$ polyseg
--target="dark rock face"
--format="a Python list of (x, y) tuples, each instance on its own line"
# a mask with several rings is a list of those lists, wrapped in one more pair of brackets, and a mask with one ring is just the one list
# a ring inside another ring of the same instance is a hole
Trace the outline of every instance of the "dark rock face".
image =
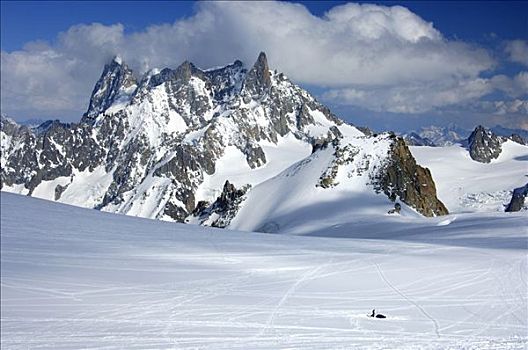
[(394, 142), (391, 146), (389, 162), (378, 174), (373, 182), (376, 190), (384, 192), (391, 200), (395, 201), (398, 197), (405, 203), (416, 210), (423, 215), (428, 217), (444, 215), (448, 214), (448, 210), (440, 200), (436, 197), (436, 188), (429, 169), (419, 166), (416, 162), (402, 138), (396, 138)]
[(127, 94), (127, 89), (133, 89), (137, 83), (135, 78), (132, 72), (127, 65), (122, 63), (120, 58), (116, 57), (109, 64), (105, 65), (102, 75), (96, 84), (92, 93), (88, 109), (83, 117), (82, 122), (88, 123), (92, 123), (94, 118), (99, 114), (103, 112), (108, 108), (119, 98), (120, 94)]
[[(8, 155), (0, 176), (0, 187), (18, 184), (24, 184), (30, 196), (37, 186), (43, 181), (53, 180), (59, 177), (70, 177), (74, 168), (80, 171), (93, 171), (95, 167), (99, 165), (104, 156), (104, 152), (96, 141), (91, 137), (91, 126), (84, 124), (65, 124), (58, 121), (47, 121), (37, 128), (37, 135), (27, 128), (14, 125), (2, 119), (1, 130), (14, 139), (10, 144), (22, 146), (13, 150), (5, 150)], [(56, 198), (60, 198), (61, 191), (56, 192)]]
[(334, 149), (333, 160), (326, 171), (320, 176), (318, 185), (316, 184), (317, 187), (328, 188), (334, 187), (340, 184), (336, 181), (336, 177), (340, 166), (347, 165), (353, 162), (354, 158), (358, 154), (358, 150), (354, 146), (349, 144), (344, 146), (340, 145), (339, 139), (335, 139), (331, 142)]
[(271, 80), (267, 58), (264, 52), (261, 52), (258, 57), (257, 61), (252, 68), (248, 73), (245, 83), (245, 87), (250, 94), (254, 96), (259, 96), (263, 93), (267, 91), (271, 86)]
[[(25, 183), (29, 184), (35, 174), (34, 169), (39, 167), (36, 150), (36, 139), (30, 129), (26, 127), (17, 124), (8, 118), (2, 115), (0, 118), (0, 130), (5, 133), (6, 137), (11, 139), (11, 143), (6, 146), (2, 145), (1, 151), (2, 165), (0, 175), (0, 190), (5, 186), (10, 186), (21, 183)], [(15, 145), (21, 145), (17, 149)]]
[(516, 134), (512, 134), (512, 135), (508, 137), (511, 140), (519, 144), (523, 145), (527, 145), (527, 143), (520, 135)]
[(489, 130), (488, 130), (481, 126), (477, 126), (471, 134), (468, 139), (468, 147), (471, 158), (476, 161), (483, 163), (489, 163), (492, 159), (496, 159), (500, 155), (502, 148), (501, 149), (502, 141), (500, 137), (499, 137)]
[(361, 131), (364, 135), (369, 136), (373, 136), (375, 133), (369, 128), (365, 126), (356, 126), (357, 129)]
[(528, 182), (526, 185), (518, 188), (514, 189), (510, 203), (508, 205), (505, 210), (507, 212), (517, 212), (522, 210), (525, 209), (525, 200), (528, 195)]
[(203, 201), (199, 202), (193, 213), (194, 216), (198, 217), (202, 225), (204, 224), (215, 227), (224, 228), (228, 226), (237, 213), (240, 205), (243, 201), (245, 195), (251, 187), (248, 184), (240, 189), (236, 189), (236, 187), (228, 181), (226, 181), (221, 194), (211, 205)]
[(62, 193), (66, 190), (68, 186), (61, 186), (60, 184), (55, 187), (55, 198), (54, 196), (55, 201), (59, 200), (62, 195)]
[(266, 163), (266, 159), (265, 154), (261, 147), (258, 144), (254, 143), (248, 143), (246, 147), (242, 153), (246, 154), (246, 159), (249, 166), (253, 169), (253, 168), (257, 168), (265, 164)]
[(316, 138), (311, 138), (310, 140), (312, 147), (312, 153), (322, 149), (326, 149), (329, 145), (333, 145), (335, 147), (339, 146), (339, 141), (342, 137), (341, 132), (336, 128), (332, 127), (327, 133), (326, 135), (322, 135)]
[(395, 203), (394, 206), (394, 208), (388, 211), (388, 214), (399, 214), (401, 210), (401, 204), (399, 203)]

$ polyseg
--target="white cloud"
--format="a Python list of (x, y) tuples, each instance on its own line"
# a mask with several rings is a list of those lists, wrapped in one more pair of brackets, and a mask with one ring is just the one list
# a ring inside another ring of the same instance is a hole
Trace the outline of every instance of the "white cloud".
[(333, 8), (322, 17), (313, 16), (303, 5), (284, 2), (230, 2), (200, 2), (193, 16), (168, 24), (151, 26), (140, 32), (126, 33), (123, 26), (118, 24), (108, 26), (100, 24), (77, 25), (60, 34), (54, 43), (30, 43), (18, 52), (1, 52), (2, 109), (8, 113), (32, 115), (71, 115), (70, 120), (77, 120), (87, 106), (90, 93), (105, 63), (115, 54), (121, 55), (130, 66), (140, 73), (154, 67), (174, 67), (187, 59), (204, 68), (230, 63), (238, 58), (251, 65), (260, 51), (266, 51), (271, 67), (285, 73), (297, 83), (315, 85), (331, 89), (325, 97), (374, 109), (410, 113), (463, 102), (486, 95), (491, 90), (501, 85), (500, 78), (494, 83), (480, 77), (481, 73), (492, 69), (497, 63), (485, 49), (464, 42), (448, 40), (431, 24), (405, 8), (351, 3)]
[(23, 50), (11, 52), (1, 52), (1, 97), (2, 111), (16, 116), (20, 114), (33, 117), (49, 117), (60, 116), (72, 120), (78, 120), (89, 102), (90, 93), (104, 65), (119, 48), (118, 44), (122, 41), (124, 28), (120, 25), (106, 26), (99, 24), (94, 24), (89, 26), (83, 25), (73, 26), (67, 32), (59, 34), (56, 46), (41, 42), (28, 43)]
[(506, 43), (505, 50), (509, 57), (510, 61), (523, 64), (523, 65), (528, 66), (528, 42), (525, 40), (514, 40)]
[(495, 100), (493, 99), (489, 100), (477, 101), (473, 102), (468, 105), (468, 110), (474, 112), (478, 112), (482, 114), (501, 116), (508, 116), (510, 117), (514, 115), (519, 116), (523, 116), (525, 119), (528, 114), (528, 99), (522, 98), (517, 98), (510, 100)]
[(454, 105), (474, 100), (484, 96), (492, 92), (493, 87), (489, 80), (480, 78), (473, 79), (430, 82), (420, 82), (409, 84), (404, 86), (380, 87), (364, 87), (360, 90), (353, 88), (333, 89), (327, 92), (323, 96), (324, 100), (335, 103), (345, 105), (353, 105), (376, 111), (383, 111), (397, 113), (419, 114), (437, 108)]
[(496, 110), (496, 114), (500, 115), (515, 114), (519, 114), (528, 115), (528, 100), (516, 99), (512, 101), (494, 101), (494, 106)]
[[(353, 105), (379, 112), (383, 111), (399, 113), (417, 114), (449, 106), (458, 105), (471, 102), (474, 106), (481, 106), (483, 111), (496, 113), (502, 115), (510, 113), (525, 113), (526, 101), (518, 98), (528, 96), (528, 72), (522, 70), (512, 78), (505, 75), (496, 75), (490, 78), (450, 79), (428, 82), (411, 82), (402, 86), (380, 87), (349, 87), (338, 89), (331, 89), (323, 94), (323, 99), (329, 102), (344, 105)], [(472, 103), (494, 92), (499, 91), (505, 93), (507, 99), (488, 103)]]
[(521, 71), (512, 78), (505, 75), (497, 75), (491, 78), (491, 82), (495, 89), (505, 92), (509, 96), (513, 98), (528, 94), (528, 72), (524, 71)]

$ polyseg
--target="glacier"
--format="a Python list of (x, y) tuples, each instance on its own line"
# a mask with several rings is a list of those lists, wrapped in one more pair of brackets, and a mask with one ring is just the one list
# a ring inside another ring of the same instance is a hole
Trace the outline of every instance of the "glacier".
[[(240, 232), (152, 220), (108, 213), (1, 192), (1, 348), (6, 349), (47, 348), (58, 349), (86, 348), (95, 349), (339, 349), (524, 349), (528, 345), (527, 260), (528, 217), (522, 213), (468, 213), (421, 219), (420, 223), (396, 222), (351, 222), (317, 237)], [(380, 320), (367, 317), (373, 308), (386, 315), (388, 319)]]

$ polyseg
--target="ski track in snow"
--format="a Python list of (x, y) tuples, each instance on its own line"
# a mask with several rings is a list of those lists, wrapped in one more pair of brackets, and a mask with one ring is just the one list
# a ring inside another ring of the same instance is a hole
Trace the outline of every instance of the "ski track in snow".
[[(442, 240), (432, 244), (427, 235), (415, 240), (326, 238), (257, 234), (218, 230), (138, 219), (44, 202), (36, 199), (2, 193), (1, 349), (47, 348), (52, 349), (90, 348), (94, 349), (278, 349), (525, 349), (527, 341), (526, 235), (514, 235), (526, 221), (526, 216), (511, 216), (512, 225), (507, 227), (495, 218), (488, 220), (483, 216), (468, 219), (462, 214), (450, 225), (441, 227), (455, 239), (457, 230), (464, 239), (485, 229), (487, 238), (495, 234), (518, 237), (518, 249), (451, 245)], [(384, 320), (372, 319), (366, 316), (373, 308), (389, 317)], [(430, 224), (436, 230), (438, 219)]]
[(387, 285), (398, 294), (410, 303), (417, 307), (424, 316), (428, 318), (432, 322), (434, 326), (434, 330), (437, 337), (440, 337), (439, 326), (437, 320), (433, 318), (430, 314), (425, 311), (423, 307), (418, 304), (417, 302), (410, 298), (406, 295), (389, 281), (384, 274), (379, 264), (376, 263), (375, 266), (377, 269), (380, 276)]
[(313, 268), (302, 274), (298, 280), (296, 280), (294, 284), (286, 291), (273, 310), (268, 319), (264, 328), (258, 333), (257, 337), (260, 337), (265, 334), (268, 329), (273, 328), (273, 323), (279, 311), (282, 306), (286, 301), (295, 291), (302, 283), (313, 278), (315, 275), (316, 277), (318, 272), (325, 267), (323, 266), (318, 266)]

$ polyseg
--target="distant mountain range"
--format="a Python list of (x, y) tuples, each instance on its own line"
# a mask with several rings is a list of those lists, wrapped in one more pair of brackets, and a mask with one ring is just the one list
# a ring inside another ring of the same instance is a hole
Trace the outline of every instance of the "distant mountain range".
[[(409, 145), (426, 146), (448, 146), (460, 143), (465, 143), (473, 130), (464, 129), (454, 124), (450, 124), (447, 126), (430, 126), (400, 134), (406, 141)], [(528, 130), (522, 129), (516, 129), (506, 128), (499, 125), (488, 129), (498, 136), (516, 139), (524, 144), (528, 144)]]

